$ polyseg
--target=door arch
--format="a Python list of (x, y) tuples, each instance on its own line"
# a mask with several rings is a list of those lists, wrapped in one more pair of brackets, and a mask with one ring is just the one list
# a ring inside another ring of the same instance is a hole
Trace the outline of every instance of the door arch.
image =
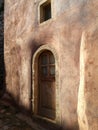
[[(37, 116), (42, 114), (39, 114), (38, 101), (39, 103), (38, 98), (38, 82), (39, 84), (38, 79), (39, 81), (38, 76), (38, 62), (40, 55), (46, 51), (48, 51), (54, 56), (55, 62), (55, 117), (53, 118), (46, 116), (51, 119), (52, 119), (60, 124), (61, 122), (60, 106), (59, 101), (60, 103), (59, 99), (60, 99), (59, 95), (60, 96), (59, 79), (59, 67), (58, 69), (59, 65), (59, 58), (54, 47), (53, 49), (52, 47), (48, 45), (44, 45), (38, 48), (38, 49), (33, 56), (32, 72), (32, 110), (34, 115)], [(43, 115), (42, 116), (43, 118)]]

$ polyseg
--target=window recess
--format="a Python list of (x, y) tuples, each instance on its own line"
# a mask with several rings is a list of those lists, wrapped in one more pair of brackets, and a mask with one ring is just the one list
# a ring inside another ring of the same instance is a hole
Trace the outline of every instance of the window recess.
[(41, 23), (50, 19), (51, 17), (51, 2), (52, 1), (48, 0), (46, 2), (41, 5), (40, 6), (40, 23)]

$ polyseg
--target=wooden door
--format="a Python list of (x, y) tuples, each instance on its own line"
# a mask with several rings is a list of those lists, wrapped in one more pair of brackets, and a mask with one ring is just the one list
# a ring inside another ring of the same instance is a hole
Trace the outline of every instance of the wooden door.
[(39, 87), (39, 92), (38, 97), (39, 95), (38, 108), (38, 114), (42, 116), (47, 117), (51, 119), (55, 119), (55, 60), (53, 54), (49, 51), (44, 51), (44, 52), (40, 54), (39, 59), (38, 76), (39, 74), (38, 80), (39, 78), (39, 84), (38, 89)]

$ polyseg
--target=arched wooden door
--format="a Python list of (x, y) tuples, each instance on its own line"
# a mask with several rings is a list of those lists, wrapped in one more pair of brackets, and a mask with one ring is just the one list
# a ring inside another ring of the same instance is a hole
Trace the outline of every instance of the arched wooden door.
[(55, 109), (55, 60), (53, 54), (49, 51), (45, 51), (41, 53), (38, 60), (38, 114), (42, 116), (47, 117), (51, 119), (55, 119), (55, 112), (56, 114)]

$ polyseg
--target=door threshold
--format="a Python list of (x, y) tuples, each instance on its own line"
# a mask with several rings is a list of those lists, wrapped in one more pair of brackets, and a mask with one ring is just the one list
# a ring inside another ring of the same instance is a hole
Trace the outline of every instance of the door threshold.
[(40, 120), (45, 121), (43, 122), (48, 122), (56, 124), (56, 120), (49, 119), (48, 117), (44, 117), (39, 115), (33, 115), (34, 118)]
[(46, 117), (43, 117), (39, 115), (33, 115), (32, 118), (33, 116), (33, 121), (34, 121), (39, 124), (47, 130), (61, 130), (61, 126), (55, 122), (57, 121), (55, 120), (53, 120)]

